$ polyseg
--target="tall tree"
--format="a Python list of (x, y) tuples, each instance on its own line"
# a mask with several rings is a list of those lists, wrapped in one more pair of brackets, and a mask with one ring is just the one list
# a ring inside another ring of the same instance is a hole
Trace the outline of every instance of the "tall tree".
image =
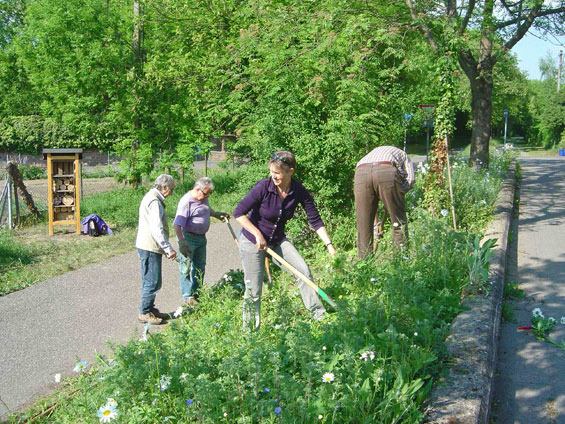
[[(459, 63), (470, 82), (473, 123), (471, 142), (471, 165), (478, 167), (488, 166), (488, 150), (491, 131), (493, 80), (493, 71), (496, 64), (503, 55), (514, 47), (530, 29), (537, 29), (542, 33), (563, 33), (565, 26), (565, 1), (521, 0), (510, 2), (503, 0), (445, 0), (441, 2), (415, 2), (411, 0), (405, 0), (413, 20), (427, 39), (432, 48), (437, 49), (441, 46), (445, 36), (456, 37), (457, 53)], [(454, 34), (446, 33), (443, 29), (454, 27), (458, 28)], [(442, 24), (446, 21), (451, 23), (447, 25)]]

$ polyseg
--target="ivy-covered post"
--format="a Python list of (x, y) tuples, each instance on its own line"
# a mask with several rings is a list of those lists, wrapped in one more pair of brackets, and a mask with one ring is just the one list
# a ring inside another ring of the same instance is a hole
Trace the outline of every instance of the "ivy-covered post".
[(445, 175), (444, 171), (447, 164), (447, 169), (453, 224), (456, 229), (456, 222), (453, 201), (453, 194), (451, 186), (451, 176), (449, 166), (449, 157), (448, 152), (449, 136), (454, 132), (455, 110), (454, 100), (455, 86), (455, 75), (457, 68), (456, 60), (452, 49), (447, 49), (438, 61), (436, 71), (441, 94), (435, 113), (435, 123), (434, 140), (430, 153), (430, 172), (425, 175), (425, 190), (424, 197), (428, 207), (434, 215), (448, 202), (447, 193), (445, 189)]

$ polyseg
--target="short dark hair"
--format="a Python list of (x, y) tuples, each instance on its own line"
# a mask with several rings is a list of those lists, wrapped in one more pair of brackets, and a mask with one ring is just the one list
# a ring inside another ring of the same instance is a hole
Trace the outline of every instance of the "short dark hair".
[(277, 151), (272, 154), (269, 163), (269, 167), (272, 163), (277, 165), (286, 168), (284, 169), (296, 168), (296, 162), (294, 154), (289, 151), (280, 150), (282, 151)]

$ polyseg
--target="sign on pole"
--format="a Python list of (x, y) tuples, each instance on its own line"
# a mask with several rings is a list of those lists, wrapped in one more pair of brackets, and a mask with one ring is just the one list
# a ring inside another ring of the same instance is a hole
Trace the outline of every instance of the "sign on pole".
[(427, 120), (431, 120), (435, 111), (435, 105), (427, 104), (420, 104), (419, 107), (424, 113), (425, 119)]

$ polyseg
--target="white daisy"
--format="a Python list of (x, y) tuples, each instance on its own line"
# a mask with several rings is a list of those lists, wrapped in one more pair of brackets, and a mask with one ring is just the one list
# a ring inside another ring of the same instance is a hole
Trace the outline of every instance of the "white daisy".
[(322, 377), (323, 382), (326, 383), (330, 383), (334, 381), (335, 377), (336, 376), (332, 373), (330, 372), (326, 372)]
[(443, 217), (446, 217), (448, 214), (448, 210), (446, 209), (442, 209), (441, 212), (440, 212)]
[(117, 407), (117, 401), (113, 398), (107, 398), (106, 406), (110, 406)]
[(360, 355), (360, 359), (362, 359), (366, 361), (369, 359), (373, 360), (375, 357), (375, 355), (373, 351), (367, 350)]
[(536, 308), (532, 311), (533, 317), (538, 318), (544, 318), (544, 316), (540, 308)]
[(107, 404), (101, 407), (100, 407), (97, 413), (97, 415), (102, 423), (107, 423), (116, 418), (118, 414), (118, 412), (115, 406)]
[(75, 366), (73, 370), (75, 372), (80, 373), (84, 372), (84, 371), (87, 366), (87, 361), (83, 360), (84, 361), (79, 361)]
[(55, 374), (54, 379), (56, 383), (60, 383), (61, 379), (61, 375), (62, 374), (59, 373)]

